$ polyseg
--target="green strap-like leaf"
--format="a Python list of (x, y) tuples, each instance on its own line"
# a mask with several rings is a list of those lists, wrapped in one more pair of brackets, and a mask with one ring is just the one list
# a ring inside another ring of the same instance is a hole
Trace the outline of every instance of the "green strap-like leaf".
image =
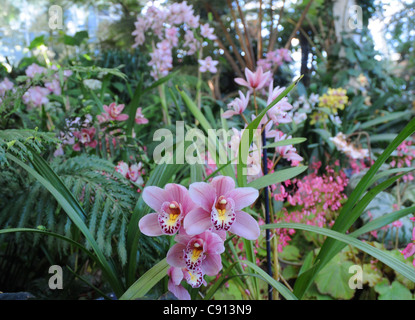
[(306, 166), (300, 166), (298, 167), (294, 167), (286, 169), (279, 170), (271, 174), (266, 175), (259, 178), (253, 181), (246, 186), (251, 187), (252, 187), (259, 190), (270, 185), (282, 182), (293, 178), (297, 176), (309, 168)]
[(159, 281), (165, 277), (170, 266), (168, 264), (165, 258), (155, 265), (150, 269), (143, 275), (131, 286), (128, 289), (120, 298), (120, 300), (132, 300), (137, 299), (142, 297), (150, 291)]
[(249, 261), (244, 260), (240, 260), (240, 262), (247, 264), (247, 265), (258, 273), (263, 279), (277, 290), (285, 299), (290, 300), (298, 300), (296, 296), (284, 285), (281, 283), (277, 281), (265, 272), (265, 271), (255, 264)]

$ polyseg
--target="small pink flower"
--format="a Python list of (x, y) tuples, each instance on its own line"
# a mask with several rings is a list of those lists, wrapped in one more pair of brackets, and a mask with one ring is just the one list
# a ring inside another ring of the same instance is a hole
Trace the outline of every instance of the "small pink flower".
[(143, 108), (139, 107), (136, 112), (135, 118), (135, 122), (138, 124), (146, 124), (150, 121), (147, 119), (146, 119), (142, 113), (142, 109)]
[(207, 23), (203, 25), (200, 25), (201, 33), (202, 36), (206, 38), (211, 40), (215, 40), (217, 38), (214, 34), (214, 29), (210, 27), (208, 23)]
[(142, 169), (142, 163), (140, 162), (141, 163), (131, 165), (128, 170), (127, 177), (128, 178), (133, 182), (134, 182), (139, 185), (143, 185), (144, 181), (142, 177), (143, 172)]
[(79, 132), (74, 132), (73, 134), (77, 139), (78, 137), (78, 141), (79, 142), (74, 145), (73, 146), (73, 150), (78, 151), (82, 150), (81, 149), (81, 144), (88, 146), (92, 148), (95, 148), (97, 144), (97, 140), (94, 140), (95, 135), (95, 131), (96, 131), (94, 127), (90, 128), (91, 129), (84, 128)]
[(214, 177), (211, 183), (200, 182), (191, 184), (189, 189), (189, 193), (192, 199), (199, 207), (189, 213), (184, 220), (184, 227), (187, 234), (192, 235), (199, 234), (212, 227), (218, 231), (222, 230), (231, 232), (250, 240), (254, 240), (258, 238), (260, 232), (258, 224), (256, 220), (242, 209), (252, 204), (258, 197), (258, 190), (249, 187), (239, 188), (235, 188), (235, 183), (232, 178), (224, 176)]
[(168, 285), (168, 289), (177, 299), (182, 300), (191, 300), (190, 295), (186, 289), (181, 285), (181, 283), (184, 277), (184, 272), (181, 268), (171, 267), (168, 271), (167, 273), (169, 277)]
[(220, 254), (224, 252), (224, 242), (226, 235), (223, 231), (220, 233), (208, 230), (196, 236), (190, 236), (185, 233), (181, 233), (175, 237), (176, 244), (171, 248), (167, 254), (167, 262), (174, 267), (186, 268), (189, 270), (197, 270), (200, 268), (203, 273), (209, 276), (213, 276), (219, 273), (222, 268), (221, 258)]
[(206, 282), (204, 279), (204, 273), (200, 269), (190, 270), (186, 268), (172, 267), (167, 272), (169, 278), (168, 287), (169, 291), (175, 295), (179, 300), (190, 300), (190, 296), (188, 292), (181, 284), (182, 280), (185, 280), (191, 287), (196, 288), (200, 287), (202, 284), (206, 286)]
[(120, 161), (115, 168), (115, 171), (119, 173), (125, 177), (127, 177), (127, 175), (129, 172), (129, 168), (128, 164), (123, 161)]
[(229, 110), (225, 111), (222, 116), (224, 118), (229, 118), (235, 115), (241, 115), (246, 109), (249, 103), (250, 98), (250, 94), (249, 91), (245, 97), (241, 91), (239, 91), (239, 98), (234, 99), (230, 104), (229, 102), (228, 106)]
[(35, 63), (32, 63), (25, 71), (26, 75), (31, 78), (34, 78), (36, 74), (41, 74), (45, 72), (46, 70), (45, 68), (40, 66)]
[(55, 79), (50, 82), (46, 82), (45, 85), (46, 88), (49, 89), (50, 92), (56, 95), (60, 95), (61, 93), (61, 88), (59, 80)]
[(108, 106), (104, 105), (103, 107), (106, 112), (107, 114), (108, 112), (109, 118), (110, 120), (123, 121), (127, 120), (129, 116), (126, 114), (121, 114), (125, 106), (122, 104), (118, 105), (114, 102), (115, 103), (112, 103)]
[(198, 61), (200, 65), (199, 70), (204, 73), (204, 72), (208, 71), (212, 73), (216, 73), (217, 71), (216, 65), (218, 64), (218, 61), (213, 60), (210, 56), (209, 56), (204, 59), (206, 60), (199, 59)]
[(50, 93), (48, 89), (39, 86), (35, 86), (29, 88), (22, 97), (23, 101), (26, 105), (39, 107), (40, 106), (47, 104), (50, 100), (46, 96)]
[(264, 73), (262, 67), (258, 67), (256, 71), (254, 72), (253, 72), (247, 68), (245, 68), (245, 72), (246, 80), (242, 78), (236, 78), (235, 81), (237, 84), (248, 87), (250, 89), (255, 90), (259, 90), (261, 89), (267, 84), (271, 77), (271, 73), (268, 71)]
[(196, 208), (186, 188), (177, 184), (167, 184), (164, 189), (158, 188), (160, 187), (151, 186), (144, 188), (143, 197), (144, 202), (156, 212), (148, 214), (139, 220), (139, 227), (142, 233), (149, 236), (172, 235), (176, 234), (182, 226), (182, 222), (186, 215)]
[[(278, 125), (281, 123), (288, 123), (292, 122), (292, 119), (288, 112), (293, 109), (293, 106), (289, 103), (287, 98), (285, 96), (277, 103), (267, 111), (268, 115), (275, 124)], [(284, 87), (279, 87), (273, 88), (273, 81), (271, 81), (269, 87), (269, 95), (267, 101), (268, 105), (274, 101), (285, 89)]]

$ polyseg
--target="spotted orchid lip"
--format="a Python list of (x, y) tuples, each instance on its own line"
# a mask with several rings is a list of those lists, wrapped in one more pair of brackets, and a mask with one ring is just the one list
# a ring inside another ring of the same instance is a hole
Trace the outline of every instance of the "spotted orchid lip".
[(203, 277), (204, 275), (201, 269), (199, 268), (195, 270), (191, 270), (187, 269), (184, 271), (184, 277), (188, 284), (194, 288), (197, 288), (201, 286), (203, 282)]
[(183, 256), (186, 263), (187, 268), (191, 270), (195, 270), (199, 268), (206, 257), (205, 253), (204, 242), (202, 239), (198, 238), (193, 240), (187, 245), (185, 250), (184, 251), (184, 256)]
[(234, 201), (230, 198), (226, 199), (224, 196), (220, 196), (212, 209), (211, 214), (211, 219), (214, 229), (219, 230), (225, 230), (225, 231), (229, 230), (236, 219), (236, 214), (234, 208)]
[(161, 228), (164, 233), (170, 235), (174, 234), (178, 232), (181, 226), (183, 218), (182, 211), (182, 206), (175, 201), (170, 202), (164, 202), (161, 209), (161, 212), (159, 213), (158, 220)]

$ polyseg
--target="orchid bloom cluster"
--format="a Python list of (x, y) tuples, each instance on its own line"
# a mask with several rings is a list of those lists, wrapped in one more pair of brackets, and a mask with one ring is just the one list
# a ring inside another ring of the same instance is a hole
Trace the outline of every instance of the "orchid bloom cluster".
[[(401, 251), (405, 258), (406, 259), (411, 256), (415, 256), (415, 226), (412, 233), (412, 241), (414, 242), (409, 243), (404, 250)], [(410, 219), (415, 222), (415, 217), (411, 217)], [(415, 266), (415, 260), (414, 258), (413, 262), (414, 268)]]
[(145, 175), (145, 171), (141, 162), (130, 165), (123, 161), (119, 161), (117, 165), (115, 169), (115, 170), (127, 179), (134, 183), (135, 184), (140, 186), (144, 185), (143, 175), (144, 176)]
[[(139, 16), (135, 24), (135, 30), (132, 34), (135, 38), (135, 43), (132, 47), (143, 45), (146, 39), (146, 34), (153, 34), (153, 51), (151, 54), (151, 61), (147, 64), (152, 67), (151, 75), (156, 80), (167, 75), (173, 67), (173, 48), (180, 48), (180, 54), (187, 55), (193, 55), (199, 52), (205, 42), (215, 40), (216, 38), (214, 31), (208, 24), (199, 24), (200, 16), (195, 14), (192, 5), (188, 5), (186, 1), (179, 3), (174, 3), (163, 8), (152, 6), (148, 7), (145, 15)], [(200, 67), (200, 71), (204, 72), (208, 71), (212, 73), (217, 73), (216, 66), (218, 62), (213, 60), (209, 55), (205, 60), (199, 55), (198, 60)], [(184, 42), (180, 44), (180, 37), (182, 32), (184, 32)]]
[(259, 237), (260, 231), (257, 221), (242, 209), (253, 204), (258, 197), (258, 190), (248, 187), (236, 188), (233, 178), (222, 176), (217, 176), (210, 183), (202, 182), (197, 182), (190, 184), (189, 189), (177, 184), (167, 184), (164, 189), (153, 186), (145, 187), (143, 193), (143, 200), (155, 212), (146, 215), (139, 222), (139, 227), (142, 233), (148, 236), (158, 236), (165, 235), (174, 236), (175, 243), (167, 253), (167, 261), (171, 267), (168, 272), (170, 279), (168, 285), (169, 290), (179, 299), (189, 300), (190, 296), (186, 289), (181, 284), (183, 280), (192, 287), (196, 288), (206, 284), (204, 276), (216, 276), (222, 268), (221, 255), (224, 251), (224, 242), (226, 238), (226, 233), (230, 232), (253, 241)]
[[(247, 162), (248, 172), (248, 181), (256, 178), (262, 175), (261, 162), (261, 153), (253, 151), (262, 149), (262, 140), (260, 132), (264, 130), (267, 139), (274, 139), (275, 142), (293, 138), (276, 129), (282, 124), (291, 123), (293, 120), (289, 114), (293, 107), (288, 101), (288, 97), (284, 97), (267, 111), (266, 115), (262, 118), (258, 128), (254, 133), (254, 138), (253, 143), (250, 147), (250, 151)], [(251, 103), (251, 98), (253, 98), (255, 107), (257, 104), (256, 98), (259, 93), (262, 97), (262, 90), (268, 82), (268, 89), (264, 97), (268, 104), (272, 103), (285, 89), (284, 87), (274, 87), (271, 71), (263, 72), (262, 67), (258, 67), (255, 73), (247, 68), (245, 70), (245, 79), (236, 77), (235, 82), (249, 90), (245, 93), (239, 89), (239, 96), (228, 104), (228, 109), (222, 115), (223, 118), (228, 119), (239, 115), (244, 121), (246, 126), (248, 125), (247, 118), (244, 114)], [(275, 148), (276, 153), (279, 157), (291, 161), (292, 166), (297, 166), (303, 159), (292, 145)], [(238, 147), (245, 129), (239, 130), (236, 128), (232, 128), (233, 134), (228, 147), (233, 151), (230, 158), (238, 159)], [(256, 117), (253, 113), (251, 117), (253, 121)]]
[[(273, 195), (276, 201), (287, 201), (292, 207), (298, 207), (300, 208), (289, 212), (285, 206), (282, 210), (282, 216), (278, 218), (275, 222), (288, 222), (303, 223), (320, 227), (331, 227), (343, 203), (347, 198), (345, 192), (348, 182), (346, 175), (341, 169), (338, 173), (331, 167), (327, 166), (324, 174), (319, 175), (318, 171), (321, 166), (321, 162), (317, 162), (310, 165), (315, 171), (301, 179), (294, 179), (273, 187)], [(276, 232), (279, 237), (278, 250), (282, 251), (283, 247), (287, 245), (295, 231), (291, 229), (278, 229)], [(285, 189), (290, 185), (294, 185), (294, 191), (290, 192)], [(337, 160), (336, 165), (340, 164)]]
[(334, 144), (338, 150), (344, 153), (349, 157), (356, 160), (357, 159), (364, 159), (369, 157), (369, 150), (364, 148), (358, 148), (350, 142), (347, 141), (347, 138), (345, 134), (341, 132), (340, 132), (334, 137), (330, 137), (330, 139)]
[(257, 65), (262, 67), (263, 69), (264, 70), (269, 71), (276, 67), (282, 66), (284, 62), (291, 62), (292, 60), (289, 49), (281, 48), (279, 49), (274, 50), (276, 51), (271, 51), (267, 52), (266, 57), (257, 61)]
[[(30, 107), (39, 107), (48, 103), (49, 103), (48, 95), (53, 93), (55, 95), (61, 95), (62, 91), (61, 84), (59, 78), (59, 73), (55, 71), (59, 70), (56, 65), (52, 65), (50, 69), (45, 68), (33, 63), (25, 71), (26, 75), (31, 79), (42, 76), (42, 80), (44, 84), (44, 87), (40, 86), (33, 86), (28, 89), (24, 94), (22, 98), (25, 104)], [(72, 71), (68, 70), (64, 70), (62, 74), (64, 82), (65, 80), (72, 75)]]
[[(398, 146), (396, 150), (392, 155), (392, 160), (390, 163), (391, 167), (402, 168), (405, 166), (411, 167), (413, 162), (415, 158), (415, 146), (413, 145), (414, 141), (413, 139), (409, 139), (404, 141)], [(414, 173), (410, 172), (402, 177), (405, 182), (414, 180)]]

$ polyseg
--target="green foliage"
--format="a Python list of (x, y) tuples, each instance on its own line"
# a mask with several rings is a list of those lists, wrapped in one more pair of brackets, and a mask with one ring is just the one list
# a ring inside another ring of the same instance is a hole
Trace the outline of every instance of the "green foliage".
[(7, 152), (9, 152), (14, 155), (23, 160), (28, 158), (30, 159), (32, 155), (30, 148), (39, 152), (42, 150), (43, 144), (52, 143), (57, 143), (57, 140), (52, 133), (37, 132), (37, 130), (13, 129), (6, 130), (0, 130), (0, 167), (9, 164), (5, 156)]
[(354, 295), (355, 291), (349, 287), (349, 279), (353, 275), (349, 273), (349, 268), (354, 264), (346, 259), (345, 259), (344, 255), (339, 254), (328, 263), (321, 271), (316, 278), (315, 282), (320, 293), (324, 294), (328, 294), (334, 298), (347, 300), (351, 299)]

